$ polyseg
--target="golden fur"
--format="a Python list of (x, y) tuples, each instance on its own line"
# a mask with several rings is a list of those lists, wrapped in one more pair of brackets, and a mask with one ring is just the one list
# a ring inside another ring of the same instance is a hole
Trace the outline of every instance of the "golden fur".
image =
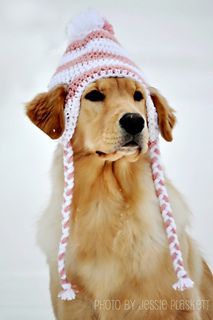
[[(148, 141), (148, 131), (146, 123), (142, 137), (142, 148), (121, 148), (123, 139), (118, 120), (127, 112), (139, 112), (146, 120), (145, 100), (134, 102), (133, 95), (135, 90), (144, 91), (141, 87), (132, 80), (126, 79), (109, 78), (96, 81), (86, 89), (82, 98), (78, 124), (72, 141), (74, 150), (75, 178), (75, 185), (72, 212), (71, 231), (66, 258), (66, 265), (69, 280), (74, 283), (79, 292), (75, 301), (65, 302), (57, 298), (60, 286), (57, 268), (57, 254), (61, 230), (60, 210), (62, 201), (63, 181), (62, 147), (58, 147), (55, 154), (52, 170), (52, 195), (48, 206), (39, 222), (38, 231), (38, 243), (47, 258), (50, 274), (50, 290), (55, 317), (59, 320), (119, 320), (123, 319), (132, 320), (147, 319), (158, 320), (175, 320), (182, 319), (192, 320), (211, 319), (210, 298), (213, 294), (211, 273), (201, 256), (197, 247), (186, 231), (189, 218), (189, 210), (183, 200), (170, 181), (166, 180), (169, 195), (176, 223), (186, 268), (195, 284), (194, 288), (183, 292), (174, 291), (171, 286), (176, 280), (168, 250), (168, 244), (153, 184), (147, 145)], [(63, 118), (58, 113), (63, 112), (61, 107), (64, 103), (65, 90), (62, 86), (39, 96), (27, 105), (28, 114), (33, 122), (38, 125), (37, 118), (38, 109), (50, 106), (47, 111), (49, 121), (46, 132), (42, 125), (38, 126), (51, 136), (50, 132), (59, 127), (63, 128), (63, 123), (55, 121), (56, 117), (51, 118), (51, 113), (57, 114), (58, 120)], [(175, 123), (174, 111), (156, 89), (150, 88), (153, 100), (158, 113), (161, 134), (168, 141), (172, 141), (172, 129)], [(95, 89), (106, 95), (104, 101), (94, 102), (85, 99), (85, 94)], [(194, 303), (205, 300), (207, 305), (195, 308)], [(194, 302), (193, 307), (187, 308), (189, 301)], [(160, 307), (163, 300), (166, 305), (165, 309)], [(151, 302), (155, 303), (156, 308), (151, 307)], [(148, 303), (146, 308), (144, 302)]]

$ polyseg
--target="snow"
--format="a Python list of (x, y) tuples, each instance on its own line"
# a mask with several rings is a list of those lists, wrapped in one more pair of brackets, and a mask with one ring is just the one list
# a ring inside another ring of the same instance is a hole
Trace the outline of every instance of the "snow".
[[(0, 188), (1, 192), (0, 213), (1, 217), (0, 232), (0, 318), (6, 320), (20, 319), (25, 320), (43, 319), (48, 320), (53, 318), (48, 290), (48, 271), (44, 258), (35, 244), (36, 221), (48, 200), (50, 186), (48, 175), (53, 151), (56, 144), (30, 123), (24, 114), (23, 104), (39, 92), (45, 91), (50, 78), (66, 45), (65, 26), (70, 19), (87, 8), (87, 1), (61, 0), (20, 0), (15, 2), (9, 1), (0, 4), (1, 42), (1, 97), (0, 116), (1, 120), (0, 131), (1, 146), (0, 169)], [(166, 0), (157, 1), (151, 0), (132, 0), (102, 1), (94, 0), (89, 3), (106, 15), (113, 26), (120, 41), (141, 66), (149, 80), (150, 84), (159, 88), (177, 111), (178, 123), (174, 133), (174, 142), (170, 144), (162, 141), (161, 145), (165, 167), (168, 175), (185, 196), (192, 212), (192, 232), (208, 262), (213, 265), (211, 246), (212, 240), (212, 212), (213, 204), (212, 189), (213, 171), (211, 165), (213, 161), (212, 139), (213, 97), (213, 44), (212, 40), (213, 22), (212, 18), (213, 2), (205, 0), (172, 1)]]

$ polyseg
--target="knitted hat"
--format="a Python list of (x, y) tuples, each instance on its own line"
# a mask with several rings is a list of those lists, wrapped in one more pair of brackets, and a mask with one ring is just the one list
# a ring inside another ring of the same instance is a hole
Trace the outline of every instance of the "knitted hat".
[(64, 186), (63, 203), (61, 212), (62, 218), (62, 234), (60, 242), (58, 257), (58, 270), (63, 291), (59, 293), (59, 297), (63, 300), (70, 300), (75, 299), (75, 293), (71, 285), (68, 281), (65, 266), (65, 256), (70, 230), (71, 207), (73, 194), (74, 180), (73, 152), (71, 143), (71, 139), (75, 130), (79, 113), (81, 96), (87, 86), (98, 79), (112, 77), (121, 77), (133, 79), (143, 86), (145, 93), (149, 135), (149, 150), (154, 184), (165, 229), (169, 244), (169, 250), (172, 260), (174, 270), (178, 280), (173, 286), (174, 289), (183, 290), (193, 287), (193, 282), (188, 276), (184, 268), (182, 254), (180, 248), (176, 230), (176, 225), (173, 216), (164, 180), (164, 176), (160, 162), (160, 153), (158, 143), (158, 139), (159, 135), (157, 113), (153, 104), (147, 84), (141, 71), (131, 60), (126, 52), (119, 43), (115, 37), (112, 26), (102, 17), (90, 9), (76, 18), (68, 27), (69, 44), (62, 58), (58, 67), (49, 84), (50, 89), (58, 85), (65, 84), (68, 89), (64, 112), (65, 118), (65, 129), (61, 139), (64, 149)]

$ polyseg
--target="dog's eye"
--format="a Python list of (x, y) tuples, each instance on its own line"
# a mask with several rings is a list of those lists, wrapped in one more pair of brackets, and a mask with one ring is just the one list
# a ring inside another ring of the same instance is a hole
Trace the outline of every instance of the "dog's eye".
[(135, 91), (134, 96), (134, 100), (137, 101), (141, 101), (143, 98), (143, 96), (141, 92), (139, 91)]
[(92, 91), (88, 93), (85, 95), (85, 99), (96, 102), (99, 101), (103, 101), (105, 97), (104, 94), (103, 95), (100, 91), (96, 90), (92, 90)]

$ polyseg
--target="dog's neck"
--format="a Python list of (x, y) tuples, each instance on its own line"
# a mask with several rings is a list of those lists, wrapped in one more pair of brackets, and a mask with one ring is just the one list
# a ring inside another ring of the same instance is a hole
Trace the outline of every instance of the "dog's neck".
[(151, 187), (153, 195), (154, 191), (154, 187), (150, 181), (152, 180), (149, 155), (141, 155), (137, 162), (130, 162), (125, 158), (112, 162), (108, 161), (104, 161), (96, 155), (88, 155), (83, 157), (75, 156), (74, 160), (75, 172), (75, 186), (73, 204), (74, 208), (74, 212), (81, 207), (81, 203), (91, 204), (92, 201), (99, 203), (108, 205), (108, 202), (118, 204), (118, 203), (130, 206), (135, 205), (143, 196), (145, 189)]
[[(127, 256), (132, 258), (133, 246), (136, 252), (140, 252), (134, 237), (139, 237), (139, 243), (149, 247), (151, 241), (151, 245), (161, 242), (158, 238), (159, 228), (163, 228), (159, 211), (159, 206), (156, 197), (152, 178), (149, 155), (141, 155), (139, 160), (135, 162), (128, 162), (126, 158), (113, 162), (107, 162), (101, 161), (96, 155), (89, 155), (85, 157), (75, 156), (74, 160), (75, 174), (75, 185), (73, 199), (72, 222), (72, 230), (70, 240), (70, 247), (73, 251), (73, 255), (78, 257), (81, 261), (80, 265), (82, 266), (82, 259), (99, 259), (104, 260), (111, 259), (112, 253), (112, 248), (116, 255), (121, 255), (121, 260)], [(149, 259), (145, 254), (143, 259)], [(76, 246), (72, 244), (76, 242)]]

